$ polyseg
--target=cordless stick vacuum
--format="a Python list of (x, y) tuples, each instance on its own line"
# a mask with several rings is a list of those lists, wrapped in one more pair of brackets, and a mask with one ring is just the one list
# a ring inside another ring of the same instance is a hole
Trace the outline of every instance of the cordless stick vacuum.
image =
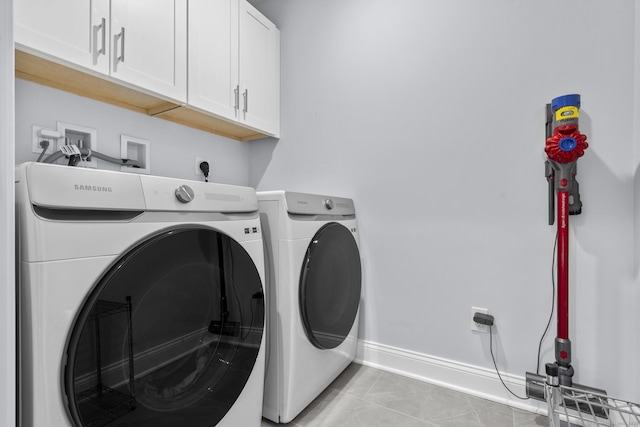
[[(555, 357), (558, 368), (558, 376), (562, 385), (572, 386), (572, 379), (574, 371), (571, 365), (571, 343), (569, 339), (569, 220), (569, 214), (581, 214), (581, 205), (578, 189), (578, 184), (575, 178), (577, 166), (577, 159), (583, 155), (588, 146), (585, 135), (580, 133), (578, 125), (580, 102), (580, 95), (565, 95), (552, 100), (551, 107), (551, 135), (547, 138), (545, 149), (548, 159), (545, 163), (547, 176), (551, 192), (552, 182), (557, 198), (557, 336), (555, 342)], [(551, 212), (554, 206), (550, 206), (550, 225), (554, 225), (551, 221)]]
[[(555, 363), (546, 363), (546, 372), (549, 377), (558, 378), (559, 385), (597, 392), (605, 394), (604, 391), (572, 383), (574, 370), (571, 365), (572, 355), (569, 331), (569, 215), (579, 215), (582, 210), (577, 179), (577, 161), (588, 147), (586, 136), (579, 131), (580, 95), (572, 94), (558, 97), (552, 100), (551, 104), (547, 104), (546, 142), (545, 151), (548, 158), (545, 163), (545, 172), (549, 187), (549, 226), (555, 223), (554, 213), (557, 215), (557, 335), (555, 341)], [(526, 372), (526, 392), (528, 397), (545, 401), (545, 377), (538, 374)], [(555, 207), (555, 201), (557, 201), (557, 213)]]

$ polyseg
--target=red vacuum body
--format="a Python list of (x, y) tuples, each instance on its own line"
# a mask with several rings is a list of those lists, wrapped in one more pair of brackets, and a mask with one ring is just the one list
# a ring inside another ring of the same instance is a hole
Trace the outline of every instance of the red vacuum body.
[[(566, 95), (554, 99), (551, 104), (551, 136), (546, 139), (545, 151), (548, 157), (548, 165), (557, 199), (557, 295), (558, 299), (557, 312), (556, 361), (560, 369), (560, 380), (567, 385), (571, 385), (573, 373), (571, 365), (571, 344), (569, 338), (569, 217), (570, 213), (580, 213), (582, 207), (579, 203), (578, 184), (575, 179), (577, 159), (584, 155), (584, 151), (588, 148), (587, 137), (579, 131), (579, 117), (580, 95)], [(577, 208), (572, 209), (572, 205), (577, 204)]]

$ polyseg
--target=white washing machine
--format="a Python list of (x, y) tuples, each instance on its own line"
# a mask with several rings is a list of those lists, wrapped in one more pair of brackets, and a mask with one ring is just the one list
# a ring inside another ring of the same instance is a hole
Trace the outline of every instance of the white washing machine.
[(359, 308), (361, 292), (361, 264), (358, 246), (358, 234), (354, 205), (352, 199), (281, 191), (257, 192), (265, 246), (267, 281), (267, 361), (264, 396), (263, 416), (275, 422), (288, 423), (321, 393), (353, 360), (356, 352)]
[(256, 193), (250, 188), (30, 162), (17, 167), (16, 180), (19, 268), (19, 425), (27, 427), (102, 426), (117, 427), (170, 426), (259, 426), (261, 422), (265, 355), (264, 324), (264, 259)]

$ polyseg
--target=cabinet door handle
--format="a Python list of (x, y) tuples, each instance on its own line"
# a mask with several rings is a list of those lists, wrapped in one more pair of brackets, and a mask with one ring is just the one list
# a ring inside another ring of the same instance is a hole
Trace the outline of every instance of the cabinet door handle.
[(106, 53), (106, 20), (104, 17), (101, 19), (101, 23), (100, 27), (102, 31), (101, 42), (101, 49), (97, 52), (99, 52), (99, 54), (105, 55)]
[(121, 32), (119, 36), (120, 38), (120, 48), (121, 46), (120, 56), (116, 57), (119, 62), (124, 62), (125, 60), (125, 28), (121, 26)]
[(236, 110), (236, 112), (239, 108), (239, 85), (237, 85), (234, 90), (234, 99), (235, 97), (234, 104), (234, 110)]
[(244, 93), (243, 91), (244, 105), (243, 112), (246, 114), (248, 111), (248, 89), (245, 89)]

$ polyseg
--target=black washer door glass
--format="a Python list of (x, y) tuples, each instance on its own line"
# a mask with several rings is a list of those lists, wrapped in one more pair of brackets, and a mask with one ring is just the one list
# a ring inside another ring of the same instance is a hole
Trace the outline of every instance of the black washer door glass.
[(65, 374), (65, 386), (71, 416), (76, 426), (144, 427), (149, 426), (214, 426), (224, 417), (240, 395), (254, 367), (262, 339), (264, 323), (264, 301), (259, 273), (247, 252), (235, 241), (223, 234), (208, 228), (175, 228), (154, 236), (122, 256), (100, 280), (87, 300), (77, 319), (69, 341)]
[(307, 250), (301, 272), (299, 301), (302, 319), (307, 337), (314, 346), (323, 349), (332, 349), (341, 344), (348, 335), (354, 323), (359, 305), (361, 290), (361, 266), (359, 252), (354, 238), (349, 230), (341, 224), (332, 222), (325, 225), (314, 236)]

